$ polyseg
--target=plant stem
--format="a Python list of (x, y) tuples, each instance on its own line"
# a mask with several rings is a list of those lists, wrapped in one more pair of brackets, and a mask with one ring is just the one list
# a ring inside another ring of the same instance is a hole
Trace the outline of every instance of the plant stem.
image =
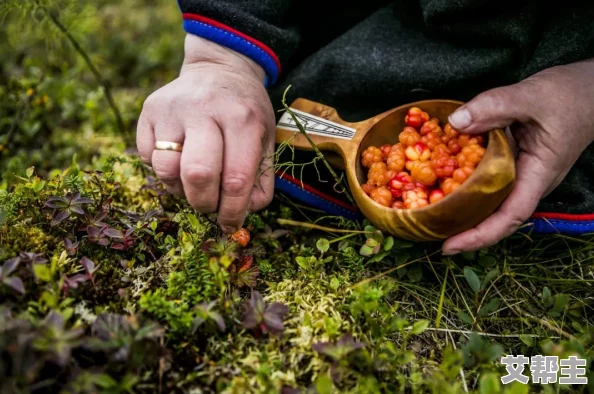
[(324, 164), (330, 173), (333, 177), (337, 185), (341, 185), (349, 201), (352, 205), (357, 206), (353, 198), (350, 193), (348, 186), (344, 184), (343, 180), (339, 177), (324, 156), (310, 137), (303, 126), (299, 121), (288, 105), (286, 103), (286, 95), (291, 86), (289, 86), (285, 91), (283, 95), (282, 103), (286, 110), (291, 116), (295, 122), (299, 131), (308, 141), (319, 159), (323, 161)]
[(78, 42), (56, 16), (49, 11), (46, 7), (40, 4), (38, 0), (35, 2), (43, 11), (57, 28), (64, 34), (74, 48), (77, 53), (82, 57), (98, 83), (103, 88), (107, 100), (114, 114), (119, 132), (123, 134), (126, 130), (122, 117), (113, 97), (109, 83), (104, 79), (102, 75), (93, 63), (90, 57)]
[(285, 219), (277, 219), (277, 223), (281, 225), (286, 225), (302, 227), (307, 228), (329, 232), (334, 233), (362, 234), (372, 234), (373, 232), (354, 230), (337, 229), (331, 228), (309, 223), (296, 221)]

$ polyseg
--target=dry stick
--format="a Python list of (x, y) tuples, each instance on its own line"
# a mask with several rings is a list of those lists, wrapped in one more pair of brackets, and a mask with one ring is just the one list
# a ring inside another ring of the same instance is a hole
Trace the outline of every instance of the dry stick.
[[(460, 370), (460, 375), (462, 379), (464, 390), (467, 394), (469, 392), (468, 390), (468, 386), (466, 380), (465, 373), (464, 375), (463, 367), (461, 367)], [(446, 333), (449, 335), (450, 339), (455, 350), (457, 350), (457, 348), (451, 332)]]
[(79, 55), (83, 58), (99, 85), (103, 86), (106, 98), (115, 116), (119, 131), (123, 134), (126, 130), (121, 114), (113, 98), (109, 84), (95, 66), (89, 56), (63, 24), (44, 6), (42, 6), (37, 0), (37, 4), (44, 12), (58, 29), (65, 35)]
[(295, 122), (298, 128), (300, 133), (307, 139), (318, 158), (323, 161), (324, 164), (335, 180), (337, 185), (341, 185), (347, 197), (352, 205), (356, 206), (356, 203), (351, 195), (347, 185), (345, 185), (342, 179), (338, 177), (338, 176), (334, 170), (325, 158), (324, 156), (310, 137), (301, 123), (300, 123), (295, 115), (286, 103), (286, 95), (288, 90), (292, 86), (290, 86), (285, 90), (282, 101), (283, 105), (292, 118)]
[(295, 226), (313, 229), (323, 231), (334, 233), (339, 233), (360, 234), (373, 234), (373, 232), (367, 231), (352, 230), (338, 229), (322, 226), (305, 222), (302, 222), (284, 219), (277, 219), (277, 223), (281, 225), (286, 225)]
[[(488, 333), (476, 331), (462, 330), (451, 329), (437, 328), (433, 328), (429, 327), (425, 329), (427, 331), (442, 332), (450, 334), (451, 333), (466, 335), (470, 335), (475, 334), (481, 336), (487, 337), (506, 338), (519, 338), (523, 337), (540, 338), (541, 336), (537, 334), (500, 334)], [(560, 337), (553, 336), (549, 339), (557, 339)], [(412, 328), (405, 329), (408, 331), (412, 330)]]

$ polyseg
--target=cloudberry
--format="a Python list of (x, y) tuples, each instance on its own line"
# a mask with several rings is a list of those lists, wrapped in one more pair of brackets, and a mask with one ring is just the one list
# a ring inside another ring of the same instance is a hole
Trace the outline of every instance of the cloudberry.
[(388, 144), (380, 146), (380, 149), (382, 153), (382, 157), (385, 161), (388, 157), (392, 148), (392, 146)]
[(456, 159), (447, 154), (442, 154), (442, 155), (432, 160), (431, 164), (434, 171), (437, 177), (442, 178), (451, 177), (453, 173), (458, 167), (458, 163)]
[(243, 228), (241, 228), (241, 229), (234, 233), (231, 237), (235, 242), (239, 243), (242, 247), (246, 247), (250, 240), (250, 235), (247, 229)]
[(395, 201), (392, 205), (392, 208), (397, 209), (404, 209), (406, 208), (404, 202), (400, 200), (397, 200), (399, 201)]
[(433, 150), (431, 154), (431, 159), (433, 160), (440, 157), (444, 155), (446, 156), (450, 156), (450, 152), (446, 145), (444, 144), (438, 144)]
[(405, 165), (405, 158), (404, 151), (400, 149), (392, 149), (387, 159), (387, 166), (389, 170), (393, 171), (400, 172), (404, 169)]
[(484, 142), (484, 137), (481, 135), (477, 135), (461, 134), (458, 138), (458, 142), (461, 147), (463, 148), (470, 145), (475, 144), (481, 146), (483, 146)]
[(373, 189), (374, 190), (375, 188), (376, 187), (368, 183), (366, 183), (362, 185), (361, 186), (364, 192), (368, 195), (370, 195)]
[(419, 187), (413, 190), (409, 191), (405, 191), (403, 194), (403, 198), (404, 204), (407, 209), (414, 209), (423, 207), (429, 204), (427, 193), (425, 189)]
[[(419, 108), (415, 107), (411, 107), (413, 108), (410, 108), (406, 116), (405, 117), (405, 123), (409, 126), (417, 129), (420, 128), (423, 123), (423, 120), (424, 116), (423, 111)], [(427, 114), (427, 118), (428, 120), (428, 116)]]
[(423, 142), (418, 142), (412, 146), (407, 147), (405, 151), (406, 156), (409, 160), (418, 161), (425, 161), (430, 159), (431, 153), (429, 149)]
[(403, 191), (402, 189), (389, 189), (391, 193), (393, 198), (397, 199), (402, 197)]
[(443, 132), (440, 126), (436, 122), (432, 121), (428, 121), (423, 124), (423, 125), (420, 130), (420, 134), (423, 136), (428, 134), (431, 133), (435, 133), (439, 136), (441, 136)]
[(421, 136), (420, 135), (414, 128), (409, 127), (405, 127), (399, 136), (399, 140), (403, 147), (411, 146), (420, 141)]
[(392, 206), (392, 195), (390, 191), (387, 187), (383, 186), (376, 189), (372, 190), (370, 197), (376, 202), (381, 205), (388, 207)]
[(459, 167), (466, 167), (464, 166), (475, 167), (480, 162), (483, 157), (486, 149), (477, 144), (472, 144), (464, 147), (461, 151), (456, 157)]
[(387, 165), (383, 162), (377, 162), (372, 164), (369, 170), (368, 177), (368, 183), (374, 186), (383, 186), (387, 184), (389, 180), (387, 176)]
[(391, 149), (390, 153), (400, 152), (401, 153), (404, 155), (405, 148), (401, 143), (397, 143), (391, 147)]
[(435, 204), (436, 203), (445, 197), (445, 194), (443, 190), (441, 189), (435, 189), (433, 190), (432, 190), (429, 196), (429, 201), (431, 204)]
[(408, 171), (412, 172), (415, 167), (420, 163), (422, 163), (419, 161), (406, 159), (405, 164), (405, 166)]
[(430, 162), (421, 162), (413, 169), (411, 174), (414, 181), (422, 184), (426, 186), (430, 186), (434, 184), (437, 180), (437, 176), (432, 167)]
[(381, 162), (383, 159), (382, 155), (382, 151), (378, 148), (374, 146), (371, 146), (367, 148), (362, 152), (362, 165), (365, 167), (369, 167), (374, 163)]
[(444, 193), (446, 196), (452, 193), (458, 188), (462, 185), (461, 184), (457, 182), (452, 178), (449, 178), (445, 179), (442, 185), (442, 189)]
[(391, 189), (399, 190), (403, 190), (405, 186), (405, 185), (410, 184), (413, 182), (412, 178), (409, 173), (404, 172), (400, 172), (399, 174), (394, 177), (389, 181), (388, 186)]
[(452, 127), (451, 124), (447, 123), (444, 127), (443, 132), (444, 130), (444, 134), (442, 136), (442, 141), (447, 144), (450, 140), (458, 138), (459, 134), (459, 132)]
[(424, 143), (428, 148), (432, 151), (439, 145), (442, 143), (441, 139), (438, 133), (434, 132), (431, 132), (421, 137), (420, 142)]
[(453, 172), (453, 174), (452, 178), (458, 183), (463, 184), (474, 171), (473, 167), (464, 166), (464, 167), (459, 168)]
[(462, 148), (459, 144), (458, 139), (451, 139), (448, 143), (448, 149), (452, 155), (455, 155), (459, 153), (460, 152)]

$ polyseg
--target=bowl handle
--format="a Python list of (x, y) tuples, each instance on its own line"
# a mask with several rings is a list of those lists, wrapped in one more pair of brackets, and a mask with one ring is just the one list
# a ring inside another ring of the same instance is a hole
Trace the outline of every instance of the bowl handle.
[[(287, 143), (298, 149), (312, 151), (312, 141), (320, 151), (328, 151), (338, 153), (343, 159), (357, 150), (361, 132), (366, 122), (351, 123), (341, 119), (334, 108), (301, 98), (294, 101), (289, 107), (291, 111), (285, 111), (277, 124), (276, 133), (276, 144)], [(306, 131), (307, 136), (303, 135), (298, 128), (295, 118)]]

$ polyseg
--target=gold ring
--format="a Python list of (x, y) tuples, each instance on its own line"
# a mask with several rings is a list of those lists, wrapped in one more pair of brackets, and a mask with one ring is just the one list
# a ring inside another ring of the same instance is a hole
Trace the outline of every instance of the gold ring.
[(155, 149), (158, 150), (167, 150), (171, 151), (182, 152), (183, 146), (183, 145), (178, 143), (166, 141), (156, 141), (155, 145)]

